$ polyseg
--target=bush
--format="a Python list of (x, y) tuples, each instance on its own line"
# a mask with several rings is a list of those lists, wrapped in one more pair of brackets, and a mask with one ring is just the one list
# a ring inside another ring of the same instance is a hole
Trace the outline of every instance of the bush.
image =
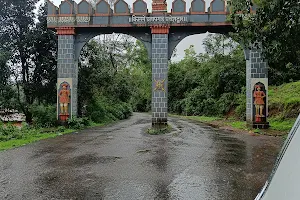
[(93, 122), (100, 123), (109, 121), (113, 121), (119, 119), (125, 119), (129, 117), (132, 113), (132, 108), (130, 104), (128, 103), (123, 102), (109, 99), (109, 98), (102, 96), (96, 96), (93, 100), (87, 107), (87, 114)]
[(40, 105), (36, 106), (31, 107), (31, 111), (33, 115), (33, 121), (35, 126), (40, 127), (52, 127), (57, 125), (56, 107), (51, 105)]
[(73, 118), (69, 118), (67, 121), (67, 124), (69, 128), (74, 129), (81, 129), (87, 126), (90, 126), (91, 124), (90, 120), (88, 119), (90, 118), (83, 118), (71, 117)]
[(235, 116), (241, 120), (246, 120), (246, 93), (245, 88), (243, 88), (243, 92), (242, 93), (237, 95), (236, 102), (237, 100), (238, 105), (235, 110)]
[(14, 139), (20, 139), (24, 137), (24, 136), (28, 134), (32, 134), (32, 131), (33, 133), (35, 129), (31, 129), (26, 126), (25, 126), (22, 128), (17, 127), (9, 123), (10, 124), (5, 125), (1, 124), (0, 129), (0, 141), (6, 141)]
[(218, 98), (217, 105), (217, 109), (218, 115), (223, 115), (227, 114), (236, 103), (236, 95), (233, 93), (224, 93), (224, 95), (223, 93), (219, 99)]

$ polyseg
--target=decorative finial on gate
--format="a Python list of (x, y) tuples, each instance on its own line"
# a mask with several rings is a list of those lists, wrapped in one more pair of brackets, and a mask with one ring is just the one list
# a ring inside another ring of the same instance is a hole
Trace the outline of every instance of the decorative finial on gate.
[(167, 5), (166, 0), (153, 0), (152, 5), (152, 12), (167, 12)]

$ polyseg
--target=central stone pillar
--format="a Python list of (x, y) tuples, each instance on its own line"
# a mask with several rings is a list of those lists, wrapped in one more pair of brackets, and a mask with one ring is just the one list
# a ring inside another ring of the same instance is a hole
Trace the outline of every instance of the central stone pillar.
[(167, 122), (168, 98), (168, 40), (169, 26), (163, 25), (156, 25), (151, 27), (152, 39), (152, 128), (162, 128), (167, 126)]
[(58, 77), (57, 86), (57, 113), (59, 121), (63, 122), (72, 117), (77, 115), (77, 95), (78, 73), (78, 63), (75, 59), (75, 28), (71, 27), (62, 27), (56, 29), (58, 37), (58, 49), (57, 72), (57, 79)]

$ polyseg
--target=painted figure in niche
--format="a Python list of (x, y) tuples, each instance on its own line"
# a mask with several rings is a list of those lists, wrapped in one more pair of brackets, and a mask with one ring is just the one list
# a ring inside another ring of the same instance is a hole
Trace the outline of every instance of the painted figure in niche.
[(58, 95), (59, 99), (60, 109), (60, 114), (64, 114), (66, 115), (70, 114), (68, 112), (68, 106), (70, 102), (70, 88), (68, 83), (65, 82), (61, 84), (61, 89)]
[(263, 114), (264, 106), (265, 108), (265, 104), (264, 97), (265, 99), (266, 95), (263, 90), (262, 92), (261, 90), (261, 85), (255, 85), (255, 90), (253, 95), (254, 99), (255, 111), (256, 121), (259, 122), (261, 121), (260, 117), (266, 117)]

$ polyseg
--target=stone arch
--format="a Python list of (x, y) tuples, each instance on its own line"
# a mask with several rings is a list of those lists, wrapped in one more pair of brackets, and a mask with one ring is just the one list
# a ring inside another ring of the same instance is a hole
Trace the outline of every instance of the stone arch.
[(114, 14), (121, 15), (125, 14), (126, 15), (130, 13), (129, 10), (128, 4), (123, 0), (117, 0), (119, 1), (115, 2), (114, 7)]
[(92, 7), (89, 2), (85, 1), (87, 0), (82, 0), (77, 6), (78, 14), (82, 15), (81, 14), (91, 15), (92, 13)]
[(171, 32), (169, 35), (169, 44), (168, 55), (168, 59), (171, 59), (173, 52), (179, 43), (186, 38), (193, 35), (203, 34), (207, 32), (212, 33), (217, 33), (225, 35), (228, 35), (228, 32), (223, 32), (216, 30), (208, 30), (202, 29), (204, 30), (188, 31), (190, 32), (185, 31), (177, 32)]
[(172, 4), (172, 13), (176, 14), (177, 13), (185, 13), (186, 11), (186, 4), (185, 0), (174, 0)]
[(203, 13), (201, 14), (205, 13), (205, 9), (206, 3), (204, 0), (193, 0), (191, 3), (190, 13), (193, 14), (199, 13), (199, 14)]
[(147, 4), (144, 0), (136, 0), (133, 4), (133, 12), (134, 14), (141, 13), (139, 14), (144, 14), (148, 13)]
[(105, 0), (99, 0), (96, 5), (96, 9), (95, 14), (98, 15), (108, 15), (112, 12), (111, 11), (110, 7), (107, 1)]
[[(110, 34), (114, 32), (112, 32), (106, 33), (96, 32), (92, 32), (90, 33), (80, 33), (76, 35), (75, 42), (75, 60), (78, 60), (83, 47), (93, 38), (99, 35), (104, 34)], [(138, 40), (142, 42), (147, 50), (149, 57), (150, 59), (151, 57), (151, 48), (152, 50), (151, 41), (151, 35), (146, 33), (133, 33), (119, 32), (115, 32), (116, 33), (125, 34), (133, 37)]]
[(62, 1), (59, 7), (59, 14), (64, 15), (66, 14), (67, 15), (73, 14), (73, 5), (68, 1)]

